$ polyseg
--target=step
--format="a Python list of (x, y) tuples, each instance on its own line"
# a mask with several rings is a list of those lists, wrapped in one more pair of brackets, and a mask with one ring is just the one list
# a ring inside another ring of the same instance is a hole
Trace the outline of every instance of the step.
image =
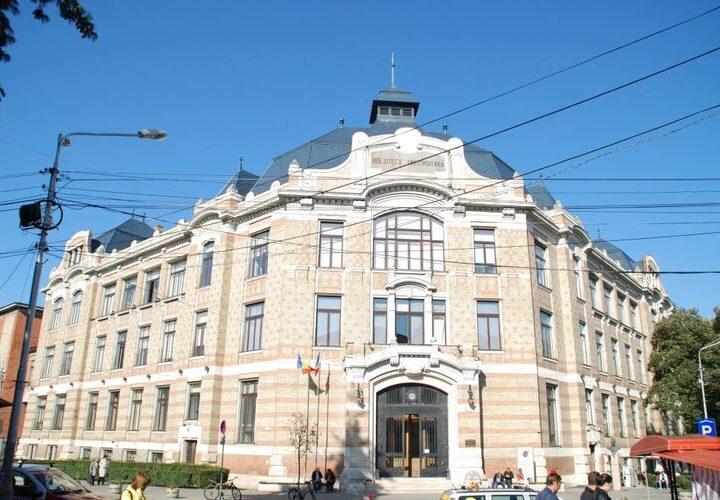
[(452, 483), (446, 478), (418, 478), (396, 477), (378, 479), (374, 483), (374, 489), (380, 493), (423, 492), (433, 492), (439, 494), (445, 490), (453, 488)]

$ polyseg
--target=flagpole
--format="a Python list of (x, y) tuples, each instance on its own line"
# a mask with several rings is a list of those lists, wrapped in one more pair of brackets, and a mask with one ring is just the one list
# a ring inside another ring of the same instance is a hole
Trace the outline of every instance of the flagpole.
[[(306, 388), (307, 395), (306, 402), (306, 440), (309, 435), (309, 425), (310, 419), (309, 421), (310, 413), (309, 415), (310, 401), (310, 394), (309, 379)], [(304, 460), (304, 477), (307, 477), (307, 468), (308, 454), (306, 449)], [(308, 372), (308, 378), (311, 379), (311, 374)]]
[[(318, 443), (319, 445), (319, 427), (320, 405), (320, 397), (321, 389), (319, 384), (321, 381), (321, 365), (322, 364), (318, 363), (318, 382), (316, 385), (316, 393), (317, 397), (316, 412), (316, 420), (315, 424)], [(318, 460), (319, 446), (315, 446), (315, 467), (318, 468)]]
[(325, 464), (324, 467), (327, 472), (328, 466), (328, 447), (329, 425), (329, 408), (330, 400), (329, 396), (330, 388), (330, 369), (328, 366), (328, 372), (326, 384), (326, 428), (324, 456), (324, 460)]

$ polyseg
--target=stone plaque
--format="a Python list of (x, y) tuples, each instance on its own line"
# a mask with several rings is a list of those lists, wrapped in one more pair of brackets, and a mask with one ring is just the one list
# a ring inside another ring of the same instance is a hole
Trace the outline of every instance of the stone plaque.
[[(433, 156), (433, 153), (403, 153), (393, 150), (383, 150), (371, 154), (371, 166), (384, 172), (391, 169), (395, 169), (399, 171), (411, 171), (423, 173), (433, 173), (445, 171), (445, 157), (444, 153)], [(407, 164), (407, 168), (397, 168)]]

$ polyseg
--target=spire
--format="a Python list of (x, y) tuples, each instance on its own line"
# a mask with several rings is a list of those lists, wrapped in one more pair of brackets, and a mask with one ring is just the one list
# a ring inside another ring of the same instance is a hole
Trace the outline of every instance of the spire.
[(391, 53), (391, 88), (395, 88), (396, 87), (395, 82), (395, 64), (394, 53), (395, 52)]

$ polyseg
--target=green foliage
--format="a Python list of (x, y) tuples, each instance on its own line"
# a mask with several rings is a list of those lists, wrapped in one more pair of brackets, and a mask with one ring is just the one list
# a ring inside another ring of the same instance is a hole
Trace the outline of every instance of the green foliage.
[(678, 490), (683, 491), (692, 491), (692, 478), (687, 475), (676, 475), (676, 481)]
[[(702, 417), (702, 404), (697, 355), (700, 348), (719, 337), (720, 332), (714, 328), (720, 328), (720, 309), (715, 308), (715, 321), (702, 318), (696, 309), (678, 309), (673, 314), (657, 323), (652, 340), (653, 351), (650, 357), (648, 368), (654, 374), (653, 383), (649, 393), (649, 403), (658, 410), (668, 412), (683, 419), (688, 432), (692, 432), (695, 419)], [(720, 417), (720, 346), (703, 352), (703, 362), (706, 394), (709, 416)]]
[[(170, 486), (185, 488), (202, 488), (206, 486), (209, 480), (218, 481), (222, 475), (223, 480), (227, 479), (229, 471), (215, 466), (201, 464), (169, 463), (116, 462), (110, 461), (108, 481), (112, 483), (128, 484), (137, 471), (144, 471), (151, 477), (151, 485), (163, 487)], [(51, 464), (77, 479), (87, 479), (90, 460), (58, 460), (54, 461), (38, 460), (32, 460), (32, 464)]]

